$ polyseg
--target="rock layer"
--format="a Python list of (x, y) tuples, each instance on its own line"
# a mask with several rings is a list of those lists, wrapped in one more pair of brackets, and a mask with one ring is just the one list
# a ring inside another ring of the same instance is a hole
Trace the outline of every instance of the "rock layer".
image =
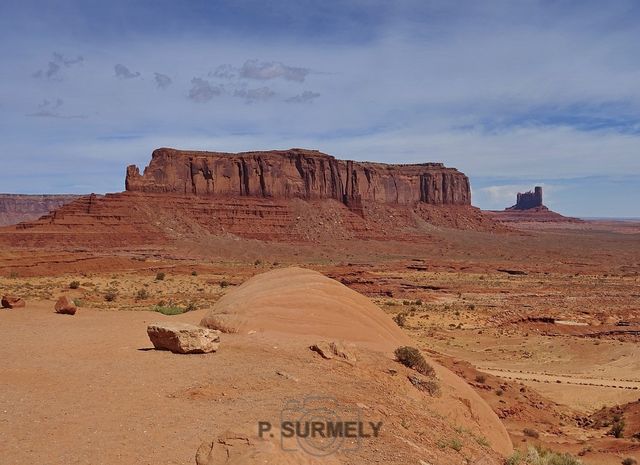
[(362, 209), (362, 202), (375, 202), (410, 205), (420, 202), (436, 205), (471, 205), (469, 180), (465, 175), (453, 168), (446, 168), (440, 163), (428, 163), (408, 165), (399, 165), (341, 160), (318, 151), (299, 149), (280, 151), (246, 152), (236, 153), (183, 151), (166, 148), (154, 150), (151, 162), (142, 175), (136, 165), (127, 167), (126, 190), (153, 193), (175, 193), (209, 197), (252, 197), (278, 199), (336, 199), (355, 210)]
[(9, 194), (0, 194), (0, 226), (16, 224), (25, 221), (30, 221), (35, 220), (63, 205), (71, 202), (80, 197), (76, 195), (31, 195)]

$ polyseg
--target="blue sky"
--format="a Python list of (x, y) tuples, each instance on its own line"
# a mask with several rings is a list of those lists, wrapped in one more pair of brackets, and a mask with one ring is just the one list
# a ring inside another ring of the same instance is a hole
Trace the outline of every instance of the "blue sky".
[(402, 163), (441, 161), (466, 173), (472, 180), (474, 205), (498, 210), (514, 203), (516, 191), (544, 185), (547, 205), (563, 213), (578, 216), (640, 217), (640, 4), (636, 1), (501, 1), (355, 0), (314, 2), (306, 0), (263, 1), (245, 0), (54, 1), (8, 0), (0, 4), (0, 191), (21, 193), (122, 191), (125, 166), (131, 162), (144, 167), (153, 149), (160, 146), (230, 151), (298, 147), (315, 148), (342, 158)]

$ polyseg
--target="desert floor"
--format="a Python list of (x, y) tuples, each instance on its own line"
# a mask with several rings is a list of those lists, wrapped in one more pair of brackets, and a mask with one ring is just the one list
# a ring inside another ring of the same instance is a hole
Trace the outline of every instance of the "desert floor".
[[(252, 241), (222, 239), (206, 248), (138, 249), (112, 251), (7, 249), (0, 251), (0, 292), (25, 298), (27, 308), (0, 311), (0, 390), (0, 455), (7, 464), (42, 463), (192, 463), (197, 446), (224, 428), (246, 429), (260, 419), (279, 415), (280, 399), (318, 389), (363, 405), (375, 417), (385, 417), (403, 433), (389, 436), (385, 445), (395, 447), (394, 455), (371, 444), (364, 451), (346, 459), (355, 463), (400, 463), (412, 456), (406, 437), (416, 441), (429, 435), (420, 429), (421, 416), (409, 417), (404, 403), (393, 403), (395, 383), (379, 374), (384, 369), (394, 370), (394, 361), (371, 359), (361, 366), (363, 385), (353, 385), (350, 367), (332, 366), (341, 385), (318, 376), (327, 365), (296, 341), (276, 340), (258, 335), (230, 335), (223, 340), (224, 348), (214, 355), (180, 356), (153, 350), (145, 331), (147, 323), (162, 320), (197, 322), (222, 296), (255, 274), (293, 264), (313, 268), (366, 295), (392, 317), (396, 317), (416, 345), (467, 380), (498, 414), (516, 447), (535, 443), (577, 455), (587, 464), (617, 464), (627, 457), (640, 458), (640, 442), (632, 438), (637, 420), (629, 417), (623, 439), (607, 435), (612, 419), (596, 422), (599, 410), (640, 400), (640, 225), (596, 222), (583, 225), (519, 225), (519, 232), (500, 234), (434, 229), (428, 244), (385, 243), (273, 245)], [(53, 303), (63, 293), (75, 298), (80, 309), (74, 317), (54, 314)], [(460, 432), (464, 445), (460, 459), (473, 460), (482, 441)], [(196, 309), (176, 316), (164, 316), (152, 310), (158, 303)], [(444, 426), (433, 433), (440, 445), (449, 440), (450, 430)]]

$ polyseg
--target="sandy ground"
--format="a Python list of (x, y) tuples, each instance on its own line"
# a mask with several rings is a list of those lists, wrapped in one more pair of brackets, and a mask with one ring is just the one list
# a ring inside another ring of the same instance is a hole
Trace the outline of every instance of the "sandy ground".
[[(244, 335), (225, 335), (222, 351), (212, 355), (183, 357), (151, 350), (145, 329), (148, 322), (166, 319), (195, 322), (228, 291), (255, 274), (296, 262), (323, 272), (369, 297), (391, 317), (405, 314), (404, 332), (422, 349), (469, 364), (467, 380), (497, 413), (517, 446), (539, 444), (576, 454), (588, 465), (617, 465), (627, 456), (640, 458), (640, 442), (607, 436), (607, 428), (588, 425), (589, 415), (598, 409), (640, 399), (640, 355), (636, 330), (640, 324), (640, 228), (634, 224), (616, 225), (601, 222), (576, 226), (521, 225), (522, 231), (505, 235), (432, 229), (433, 242), (421, 244), (368, 241), (292, 246), (222, 238), (180, 250), (175, 248), (113, 251), (7, 249), (0, 251), (0, 290), (27, 298), (27, 309), (0, 312), (0, 351), (5, 355), (0, 362), (0, 456), (3, 464), (46, 463), (127, 463), (192, 464), (197, 445), (229, 428), (250, 431), (260, 419), (278, 418), (284, 399), (318, 391), (352, 405), (362, 404), (371, 418), (381, 418), (390, 425), (381, 441), (340, 457), (344, 463), (472, 463), (483, 454), (482, 437), (443, 417), (431, 400), (418, 397), (404, 377), (388, 373), (399, 368), (388, 356), (365, 355), (363, 364), (355, 369), (318, 359), (299, 341)], [(79, 300), (82, 306), (74, 318), (52, 313), (53, 300), (64, 292)], [(200, 310), (170, 317), (148, 311), (158, 303), (192, 304)], [(541, 432), (538, 440), (522, 434), (529, 426)], [(477, 370), (486, 371), (488, 382), (476, 382)], [(569, 325), (549, 323), (540, 318), (573, 322)], [(69, 290), (70, 281), (80, 281), (79, 289)], [(116, 293), (115, 301), (104, 300), (108, 292)], [(167, 273), (164, 280), (155, 279), (158, 272)], [(461, 452), (450, 446), (461, 440)]]

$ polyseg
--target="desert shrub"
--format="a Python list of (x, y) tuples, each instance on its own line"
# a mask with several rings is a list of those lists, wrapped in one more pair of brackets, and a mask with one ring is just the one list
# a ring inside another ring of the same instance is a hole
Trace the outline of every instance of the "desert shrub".
[(622, 465), (637, 465), (637, 460), (631, 457), (628, 457), (624, 459), (621, 461)]
[(419, 306), (423, 305), (423, 303), (422, 299), (418, 299), (415, 301), (415, 305)]
[(567, 453), (559, 453), (537, 446), (534, 447), (530, 447), (527, 452), (517, 451), (505, 461), (505, 465), (517, 465), (521, 464), (532, 465), (583, 465), (578, 459)]
[(9, 273), (9, 278), (14, 279), (19, 277), (17, 276), (19, 276), (17, 272), (13, 271)]
[(193, 270), (191, 273), (192, 276), (196, 276), (198, 275), (197, 271)]
[(625, 421), (621, 419), (614, 422), (609, 431), (608, 434), (616, 438), (622, 438), (625, 426)]
[(486, 382), (486, 375), (481, 373), (476, 375), (475, 380), (477, 382), (483, 384)]
[(490, 443), (489, 442), (486, 438), (482, 436), (479, 436), (475, 438), (477, 443), (481, 446), (486, 447), (490, 447)]
[(395, 354), (397, 361), (410, 368), (413, 369), (422, 374), (429, 377), (435, 377), (435, 372), (433, 368), (424, 358), (417, 348), (408, 346), (403, 346), (395, 349)]
[(195, 303), (193, 302), (189, 302), (186, 307), (185, 306), (184, 312), (188, 312), (197, 310), (197, 307)]
[(152, 307), (152, 311), (164, 314), (165, 315), (176, 315), (184, 313), (184, 309), (176, 305), (171, 303), (167, 304), (164, 304), (164, 302), (160, 302), (165, 305), (154, 305), (156, 306)]
[(400, 327), (405, 327), (406, 324), (407, 314), (403, 312), (398, 314), (393, 317), (394, 322)]
[(528, 437), (535, 438), (539, 438), (539, 432), (534, 429), (530, 428), (526, 428), (523, 430), (523, 434)]
[(225, 288), (229, 286), (230, 283), (228, 281), (224, 280), (222, 280), (219, 284), (221, 288)]
[(145, 289), (144, 288), (139, 290), (138, 290), (136, 294), (136, 300), (143, 300), (149, 298), (150, 296), (149, 292)]
[(495, 392), (497, 396), (502, 396), (504, 393), (505, 392), (501, 389), (497, 389)]
[(158, 272), (156, 275), (155, 280), (157, 281), (161, 281), (165, 279), (166, 275), (164, 272)]
[(117, 298), (117, 294), (115, 290), (111, 289), (105, 293), (104, 298), (107, 302), (112, 302), (116, 300)]
[(454, 438), (449, 441), (449, 447), (454, 450), (459, 452), (462, 448), (462, 443), (458, 438)]
[(78, 289), (80, 286), (80, 282), (76, 280), (70, 282), (69, 287), (71, 289)]
[(256, 261), (255, 259), (254, 265), (257, 266), (261, 265), (262, 264), (262, 260), (258, 259)]
[(441, 394), (441, 390), (440, 385), (438, 381), (434, 379), (422, 379), (414, 375), (408, 377), (410, 382), (417, 388), (422, 391), (427, 393), (433, 397), (439, 397)]
[(73, 304), (77, 307), (81, 307), (85, 304), (84, 303), (81, 299), (77, 298), (76, 298), (74, 299), (73, 300)]

